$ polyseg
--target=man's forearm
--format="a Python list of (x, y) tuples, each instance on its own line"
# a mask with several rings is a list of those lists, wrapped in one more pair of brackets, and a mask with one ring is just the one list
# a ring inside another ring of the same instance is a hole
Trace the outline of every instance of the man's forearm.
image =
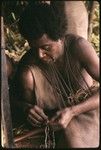
[(74, 116), (78, 116), (79, 114), (87, 112), (98, 108), (99, 106), (99, 90), (97, 90), (96, 93), (95, 93), (89, 98), (83, 102), (77, 105), (71, 107), (71, 108), (73, 115)]

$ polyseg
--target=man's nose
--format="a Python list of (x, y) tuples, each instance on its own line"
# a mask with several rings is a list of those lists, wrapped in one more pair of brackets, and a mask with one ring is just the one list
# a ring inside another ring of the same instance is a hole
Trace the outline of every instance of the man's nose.
[(39, 58), (43, 58), (47, 56), (44, 50), (40, 49), (39, 50)]

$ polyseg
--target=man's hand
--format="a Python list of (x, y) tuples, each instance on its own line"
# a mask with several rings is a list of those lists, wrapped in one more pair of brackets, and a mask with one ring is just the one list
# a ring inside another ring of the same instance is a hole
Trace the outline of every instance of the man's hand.
[(65, 129), (73, 117), (73, 115), (71, 107), (68, 108), (66, 108), (62, 110), (57, 112), (55, 117), (52, 118), (49, 122), (49, 123), (53, 128), (55, 130), (61, 129), (59, 128)]
[(40, 127), (42, 125), (46, 124), (48, 119), (48, 118), (45, 114), (42, 108), (41, 108), (36, 105), (34, 107), (29, 110), (28, 114), (28, 118), (27, 119), (33, 126), (37, 126)]

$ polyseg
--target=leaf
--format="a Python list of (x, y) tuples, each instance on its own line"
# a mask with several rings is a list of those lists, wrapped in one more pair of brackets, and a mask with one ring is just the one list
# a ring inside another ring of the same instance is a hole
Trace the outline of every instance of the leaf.
[(11, 14), (14, 20), (16, 20), (15, 14), (12, 12)]

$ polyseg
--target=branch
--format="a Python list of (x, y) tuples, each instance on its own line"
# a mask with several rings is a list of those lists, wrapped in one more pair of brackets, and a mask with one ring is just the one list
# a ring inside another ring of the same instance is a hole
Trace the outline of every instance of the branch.
[(7, 71), (6, 66), (5, 48), (4, 30), (3, 26), (4, 28), (3, 13), (3, 3), (2, 5), (2, 9), (1, 14), (2, 12), (1, 19), (1, 56), (2, 54), (1, 61), (1, 82), (2, 80), (1, 85), (1, 124), (2, 140), (2, 146), (6, 148), (13, 148), (14, 146), (13, 138), (12, 125), (11, 118), (10, 107), (9, 98), (8, 83)]

